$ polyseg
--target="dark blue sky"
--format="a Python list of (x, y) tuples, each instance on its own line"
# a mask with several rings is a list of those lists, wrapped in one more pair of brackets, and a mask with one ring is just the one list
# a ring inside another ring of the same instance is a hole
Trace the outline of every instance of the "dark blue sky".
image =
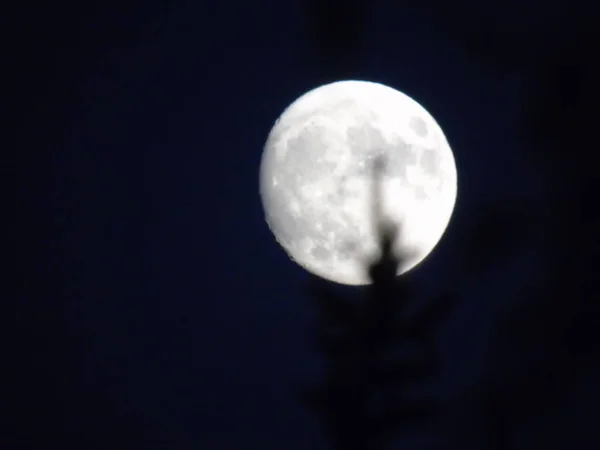
[[(19, 103), (26, 125), (20, 130), (23, 161), (17, 195), (25, 214), (40, 226), (35, 232), (20, 234), (24, 274), (18, 302), (26, 336), (17, 348), (23, 348), (10, 438), (21, 444), (10, 448), (55, 448), (52, 443), (90, 448), (199, 449), (327, 449), (317, 419), (294, 399), (295, 390), (320, 381), (321, 357), (312, 346), (314, 313), (304, 289), (310, 276), (287, 258), (265, 225), (258, 190), (258, 170), (262, 148), (275, 118), (298, 96), (330, 79), (318, 65), (301, 2), (228, 2), (206, 1), (167, 7), (130, 2), (117, 7), (68, 6), (63, 10), (39, 10), (24, 38), (36, 55), (24, 59), (19, 85), (28, 101)], [(430, 388), (445, 405), (440, 424), (398, 431), (398, 448), (488, 448), (481, 417), (485, 414), (487, 389), (506, 380), (539, 350), (534, 343), (521, 352), (501, 345), (521, 307), (548, 275), (548, 242), (540, 227), (550, 208), (543, 168), (528, 161), (518, 129), (528, 72), (484, 68), (450, 31), (479, 26), (492, 16), (495, 26), (516, 34), (532, 29), (528, 46), (557, 22), (558, 6), (505, 1), (495, 9), (466, 1), (440, 16), (424, 7), (418, 10), (372, 1), (354, 70), (356, 78), (382, 82), (410, 95), (426, 107), (442, 126), (454, 151), (458, 170), (459, 191), (454, 217), (437, 250), (410, 276), (426, 299), (451, 290), (461, 302), (435, 334), (444, 368)], [(569, 386), (568, 405), (540, 416), (515, 413), (513, 448), (548, 448), (592, 433), (593, 414), (598, 415), (598, 392), (581, 372), (581, 380)], [(510, 256), (476, 270), (464, 269), (463, 260), (479, 222), (495, 206), (514, 203), (528, 214), (508, 219), (522, 239)], [(34, 435), (48, 446), (32, 443)]]

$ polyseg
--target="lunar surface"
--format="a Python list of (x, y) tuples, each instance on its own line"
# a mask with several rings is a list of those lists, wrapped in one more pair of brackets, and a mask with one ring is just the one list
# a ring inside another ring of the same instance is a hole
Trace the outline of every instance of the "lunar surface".
[(381, 199), (380, 206), (382, 215), (400, 228), (393, 250), (400, 254), (408, 253), (408, 257), (399, 268), (398, 275), (406, 272), (421, 262), (439, 242), (450, 220), (457, 194), (457, 173), (452, 151), (442, 130), (432, 116), (418, 103), (407, 95), (381, 84), (364, 81), (341, 81), (319, 87), (301, 96), (284, 111), (271, 130), (264, 148), (260, 170), (260, 193), (267, 223), (277, 241), (294, 261), (313, 274), (338, 283), (349, 285), (370, 284), (365, 263), (378, 255), (379, 249), (375, 223), (372, 216), (372, 165), (377, 158), (384, 157), (387, 163), (380, 182)]

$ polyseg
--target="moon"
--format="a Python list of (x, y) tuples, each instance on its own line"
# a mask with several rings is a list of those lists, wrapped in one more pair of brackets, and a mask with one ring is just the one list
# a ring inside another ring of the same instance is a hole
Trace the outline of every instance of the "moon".
[(441, 128), (425, 108), (406, 94), (385, 85), (369, 81), (347, 80), (323, 85), (304, 94), (287, 107), (272, 127), (263, 150), (259, 178), (260, 193), (266, 221), (276, 240), (292, 260), (311, 273), (334, 282), (347, 285), (362, 285), (371, 284), (364, 261), (375, 259), (378, 253), (378, 235), (372, 216), (372, 164), (378, 157), (384, 157), (387, 163), (380, 179), (380, 208), (383, 216), (401, 229), (393, 246), (395, 252), (408, 255), (398, 270), (398, 275), (411, 270), (427, 257), (439, 242), (447, 227), (454, 208), (457, 192), (457, 173), (453, 153)]

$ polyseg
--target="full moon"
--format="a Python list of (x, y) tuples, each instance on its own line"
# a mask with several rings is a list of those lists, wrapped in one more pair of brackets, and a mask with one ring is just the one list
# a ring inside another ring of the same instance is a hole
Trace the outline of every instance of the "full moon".
[(393, 248), (396, 253), (407, 256), (398, 270), (398, 276), (412, 269), (429, 255), (441, 238), (450, 220), (457, 195), (457, 174), (453, 153), (441, 128), (424, 107), (407, 95), (390, 87), (374, 82), (351, 80), (323, 85), (304, 94), (285, 109), (270, 131), (263, 151), (259, 177), (260, 193), (267, 223), (276, 239), (291, 259), (313, 274), (337, 283), (349, 285), (371, 284), (365, 263), (377, 257), (379, 251), (377, 230), (372, 215), (373, 162), (383, 156), (386, 162), (380, 181), (380, 207), (383, 217), (399, 227)]

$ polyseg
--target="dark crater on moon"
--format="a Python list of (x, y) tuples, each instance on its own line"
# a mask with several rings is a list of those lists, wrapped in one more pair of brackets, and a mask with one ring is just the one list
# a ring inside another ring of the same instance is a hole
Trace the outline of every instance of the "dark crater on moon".
[(433, 149), (424, 149), (421, 155), (420, 161), (420, 165), (426, 174), (433, 177), (438, 174), (441, 161), (438, 152)]
[(359, 248), (356, 242), (348, 238), (338, 238), (334, 245), (340, 259), (346, 261), (352, 258), (354, 254), (358, 251)]
[(329, 251), (326, 248), (319, 244), (318, 244), (312, 249), (311, 254), (315, 259), (322, 261), (329, 259), (331, 255)]
[(428, 132), (427, 125), (424, 119), (418, 116), (413, 116), (409, 121), (409, 128), (413, 130), (418, 137), (425, 138)]

